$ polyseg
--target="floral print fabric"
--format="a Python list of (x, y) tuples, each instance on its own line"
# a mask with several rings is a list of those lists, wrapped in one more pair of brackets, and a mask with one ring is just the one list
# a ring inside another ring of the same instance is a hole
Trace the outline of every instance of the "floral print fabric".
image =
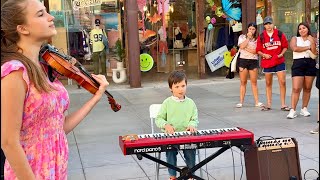
[[(23, 77), (28, 87), (24, 103), (24, 108), (20, 133), (20, 141), (22, 148), (23, 148), (29, 163), (37, 179), (46, 180), (56, 180), (67, 179), (68, 145), (66, 135), (63, 129), (63, 126), (65, 118), (64, 113), (69, 106), (69, 97), (67, 91), (60, 81), (56, 80), (53, 82), (48, 81), (56, 90), (49, 93), (39, 93), (32, 82), (29, 79), (25, 66), (19, 61), (14, 60), (7, 62), (1, 66), (1, 79), (14, 71), (21, 70), (23, 71)], [(4, 174), (6, 180), (13, 180), (17, 179), (8, 161), (6, 159)]]

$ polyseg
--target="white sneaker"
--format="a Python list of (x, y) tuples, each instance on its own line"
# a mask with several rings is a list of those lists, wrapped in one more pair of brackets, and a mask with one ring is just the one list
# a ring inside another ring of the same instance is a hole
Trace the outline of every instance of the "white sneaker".
[(295, 119), (293, 118), (297, 117), (296, 111), (294, 109), (290, 109), (290, 111), (288, 115), (287, 114), (287, 119)]
[(308, 111), (306, 107), (305, 106), (302, 110), (301, 108), (300, 115), (301, 115), (305, 117), (307, 117), (311, 115)]
[(310, 131), (311, 134), (318, 134), (319, 132), (319, 124), (316, 128)]

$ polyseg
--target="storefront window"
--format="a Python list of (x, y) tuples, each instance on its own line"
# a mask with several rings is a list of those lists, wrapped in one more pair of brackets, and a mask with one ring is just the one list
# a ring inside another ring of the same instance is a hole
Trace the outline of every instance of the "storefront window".
[[(96, 1), (88, 0), (51, 0), (49, 3), (50, 14), (55, 17), (55, 25), (58, 33), (52, 40), (52, 44), (56, 46), (61, 51), (76, 58), (80, 63), (87, 64), (93, 64), (93, 52), (102, 51), (106, 52), (100, 55), (100, 57), (104, 63), (99, 69), (98, 72), (111, 76), (111, 68), (109, 59), (116, 58), (114, 50), (115, 44), (118, 39), (122, 40), (121, 15), (118, 0), (94, 0)], [(103, 41), (103, 38), (96, 34), (91, 36), (94, 29), (99, 29), (107, 38), (109, 43), (106, 45), (101, 43), (100, 45), (93, 45), (98, 41)], [(101, 67), (106, 66), (108, 72), (103, 72), (105, 67)]]
[[(141, 6), (139, 16), (139, 36), (141, 53), (146, 53), (151, 55), (155, 63), (153, 70), (144, 72), (143, 77), (154, 72), (164, 72), (166, 73), (176, 69), (183, 69), (187, 71), (187, 73), (192, 72), (197, 73), (197, 68), (198, 64), (197, 59), (197, 42), (196, 27), (195, 0), (177, 0), (173, 1), (157, 0), (152, 0), (150, 5), (148, 0), (147, 2), (145, 7)], [(154, 35), (156, 39), (153, 41)], [(164, 12), (162, 10), (164, 6)]]
[(274, 23), (277, 28), (286, 34), (287, 39), (290, 41), (291, 37), (296, 36), (298, 24), (305, 21), (305, 1), (303, 0), (273, 0), (272, 3), (272, 16), (274, 19)]
[[(288, 41), (290, 42), (292, 37), (297, 35), (297, 32), (298, 24), (302, 22), (305, 22), (305, 1), (303, 0), (273, 0), (272, 3), (272, 16), (274, 19), (274, 23), (277, 29), (281, 30), (286, 36)], [(291, 74), (291, 67), (293, 62), (292, 51), (290, 47), (289, 47), (285, 54), (286, 64), (286, 68), (289, 74), (290, 72)]]
[[(206, 71), (208, 75), (222, 74), (224, 75), (226, 71), (225, 65), (228, 60), (232, 61), (231, 60), (234, 53), (238, 44), (238, 38), (242, 32), (242, 13), (241, 0), (226, 1), (216, 0), (208, 0), (205, 4), (204, 19), (203, 23), (205, 28), (205, 37), (204, 42), (206, 58)], [(220, 55), (223, 54), (223, 56)]]
[(263, 32), (264, 28), (263, 24), (263, 20), (266, 16), (266, 12), (267, 10), (266, 6), (267, 2), (264, 0), (257, 0), (256, 3), (256, 22), (258, 30), (258, 33), (261, 34)]

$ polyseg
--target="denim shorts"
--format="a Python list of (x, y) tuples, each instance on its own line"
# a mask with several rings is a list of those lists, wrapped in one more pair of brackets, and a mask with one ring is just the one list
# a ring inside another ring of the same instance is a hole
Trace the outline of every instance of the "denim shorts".
[(316, 66), (316, 60), (314, 60), (310, 58), (302, 58), (300, 59), (294, 59), (293, 64), (291, 69), (292, 71), (292, 77), (297, 76), (316, 76), (317, 69)]
[(276, 73), (282, 71), (286, 71), (286, 67), (285, 63), (281, 63), (283, 64), (280, 64), (276, 66), (269, 68), (265, 68), (263, 69), (263, 73)]

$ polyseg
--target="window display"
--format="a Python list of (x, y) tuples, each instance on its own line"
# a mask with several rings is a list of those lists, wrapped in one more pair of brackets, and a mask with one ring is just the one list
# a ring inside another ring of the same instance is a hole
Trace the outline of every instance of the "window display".
[(84, 0), (80, 1), (76, 0), (57, 0), (55, 1), (49, 1), (50, 8), (50, 12), (55, 18), (55, 22), (58, 34), (52, 41), (53, 44), (61, 49), (66, 53), (76, 58), (81, 63), (85, 65), (93, 65), (93, 69), (94, 73), (101, 73), (110, 76), (112, 75), (112, 68), (116, 68), (116, 62), (112, 62), (115, 57), (115, 45), (118, 39), (122, 40), (121, 15), (122, 11), (119, 5), (122, 4), (117, 0), (100, 0), (94, 1)]

